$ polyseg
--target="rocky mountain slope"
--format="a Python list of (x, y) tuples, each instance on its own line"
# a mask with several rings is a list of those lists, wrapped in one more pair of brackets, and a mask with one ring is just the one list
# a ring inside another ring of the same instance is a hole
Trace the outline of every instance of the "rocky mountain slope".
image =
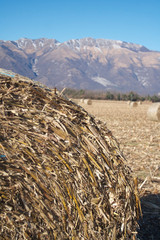
[(0, 67), (3, 68), (8, 69), (38, 81), (50, 87), (64, 88), (62, 87), (98, 90), (104, 90), (109, 91), (113, 90), (123, 92), (134, 91), (141, 94), (154, 94), (160, 92), (160, 52), (152, 51), (141, 45), (114, 40), (98, 39), (87, 38), (74, 40), (70, 40), (66, 42), (61, 43), (54, 39), (20, 39), (16, 41), (0, 41)]

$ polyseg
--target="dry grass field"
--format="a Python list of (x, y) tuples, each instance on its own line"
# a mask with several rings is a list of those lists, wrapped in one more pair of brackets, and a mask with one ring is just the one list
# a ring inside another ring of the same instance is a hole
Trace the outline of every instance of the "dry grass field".
[(148, 108), (152, 103), (147, 102), (132, 108), (126, 103), (128, 102), (94, 100), (91, 105), (87, 105), (78, 101), (79, 106), (80, 105), (92, 115), (101, 120), (106, 122), (107, 127), (112, 133), (119, 143), (122, 151), (129, 165), (132, 170), (134, 175), (138, 177), (139, 181), (139, 187), (143, 211), (144, 217), (143, 221), (139, 224), (141, 225), (140, 238), (138, 239), (160, 239), (160, 170), (160, 122), (150, 121), (147, 117), (147, 112)]

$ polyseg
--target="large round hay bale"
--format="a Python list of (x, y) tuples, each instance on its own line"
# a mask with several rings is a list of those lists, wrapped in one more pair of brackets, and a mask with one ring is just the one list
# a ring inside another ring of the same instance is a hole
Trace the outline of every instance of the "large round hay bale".
[(0, 230), (2, 239), (38, 239), (42, 240), (47, 239), (51, 240), (84, 239), (100, 240), (111, 239), (134, 239), (137, 224), (137, 220), (140, 214), (140, 204), (137, 191), (137, 184), (134, 180), (123, 156), (115, 139), (107, 128), (102, 122), (98, 122), (81, 107), (72, 102), (37, 85), (32, 82), (23, 81), (22, 77), (16, 79), (8, 77), (1, 79), (0, 84), (1, 109), (0, 114), (0, 192)]
[(84, 103), (88, 105), (92, 105), (92, 100), (90, 99), (84, 99)]
[(150, 105), (147, 111), (147, 116), (149, 120), (158, 121), (160, 121), (160, 102), (156, 103), (152, 103), (154, 104)]

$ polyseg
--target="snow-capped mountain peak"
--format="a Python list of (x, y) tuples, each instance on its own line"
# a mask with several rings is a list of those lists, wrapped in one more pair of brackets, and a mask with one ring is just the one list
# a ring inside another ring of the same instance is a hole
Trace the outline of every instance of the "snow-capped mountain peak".
[(0, 67), (20, 74), (39, 81), (51, 87), (57, 87), (62, 88), (64, 87), (73, 88), (120, 91), (124, 92), (133, 91), (140, 93), (145, 93), (150, 94), (160, 92), (160, 52), (151, 51), (141, 45), (118, 40), (100, 39), (89, 38), (73, 39), (61, 43), (54, 39), (48, 39), (44, 38), (36, 39), (32, 39), (22, 38), (16, 41), (0, 41)]

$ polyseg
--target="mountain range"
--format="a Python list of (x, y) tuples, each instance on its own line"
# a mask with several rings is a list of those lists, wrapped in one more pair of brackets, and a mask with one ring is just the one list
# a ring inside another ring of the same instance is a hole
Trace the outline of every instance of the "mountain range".
[(70, 88), (78, 89), (101, 90), (123, 92), (133, 91), (142, 94), (156, 94), (160, 92), (160, 52), (150, 50), (143, 46), (138, 44), (131, 43), (115, 40), (99, 39), (87, 38), (70, 40), (62, 43), (54, 39), (48, 39), (44, 38), (38, 39), (31, 39), (23, 38), (16, 41), (6, 41), (0, 40), (0, 68), (4, 68), (38, 81), (49, 87), (56, 87), (61, 89), (65, 87)]

